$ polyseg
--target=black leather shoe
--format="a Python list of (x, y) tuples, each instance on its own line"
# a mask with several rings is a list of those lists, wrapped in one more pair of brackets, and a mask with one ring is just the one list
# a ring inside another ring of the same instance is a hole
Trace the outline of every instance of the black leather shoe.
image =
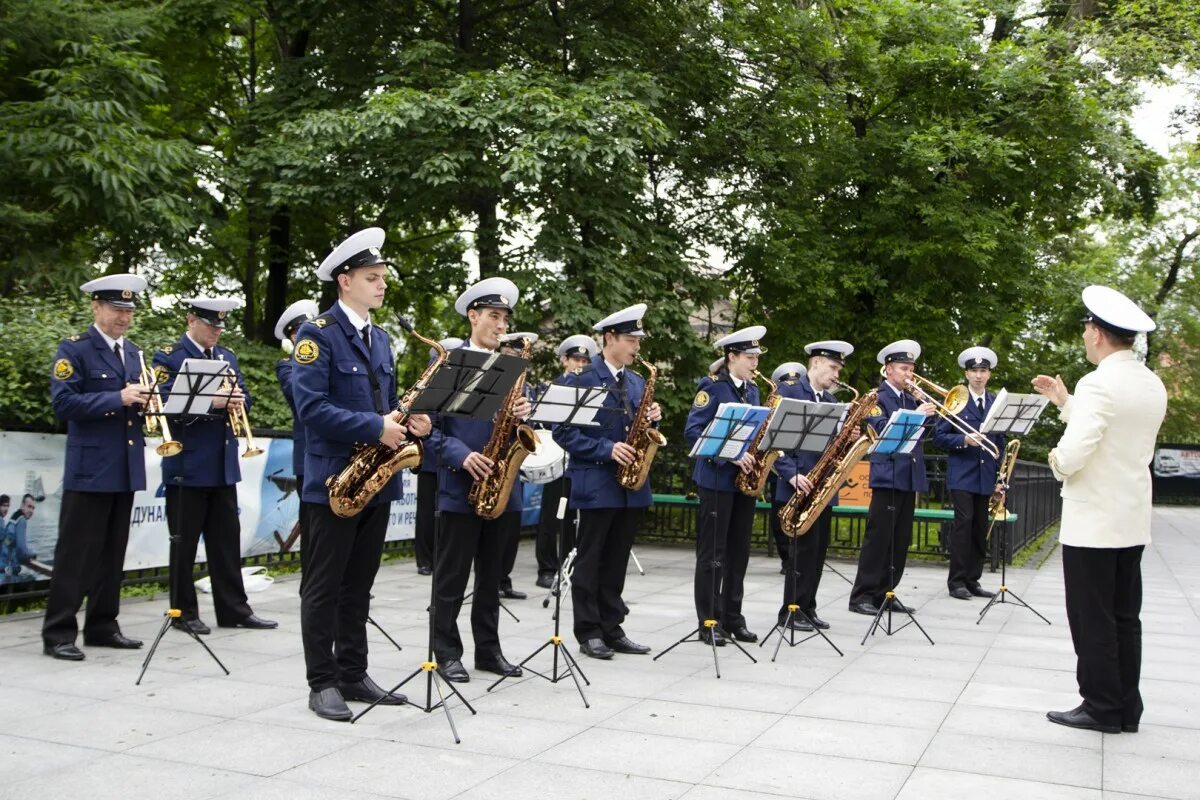
[(359, 701), (374, 704), (377, 700), (379, 705), (404, 705), (407, 701), (406, 695), (398, 693), (390, 694), (380, 687), (368, 676), (364, 675), (363, 679), (353, 683), (341, 684), (338, 688), (342, 696), (346, 700)]
[(867, 601), (849, 605), (850, 612), (866, 615), (873, 616), (878, 615), (879, 608)]
[(537, 587), (547, 589), (552, 587), (554, 575), (550, 574), (540, 574), (537, 578), (535, 584)]
[(647, 654), (651, 651), (650, 647), (632, 641), (626, 635), (619, 638), (606, 641), (605, 644), (617, 653), (642, 655)]
[(85, 635), (84, 640), (85, 645), (91, 647), (106, 647), (120, 649), (137, 649), (143, 647), (143, 642), (141, 641), (128, 638), (118, 631), (107, 635), (91, 637)]
[(701, 641), (706, 644), (714, 644), (719, 647), (726, 645), (726, 639), (720, 630), (715, 628), (704, 628), (702, 627), (699, 634)]
[(452, 659), (441, 663), (439, 667), (439, 671), (444, 679), (448, 681), (463, 683), (469, 682), (470, 678), (469, 674), (459, 659)]
[(580, 652), (590, 657), (598, 659), (611, 659), (614, 654), (614, 650), (609, 647), (600, 638), (592, 638), (580, 644)]
[(207, 635), (211, 633), (211, 629), (199, 619), (188, 619), (178, 618), (172, 624), (173, 627), (200, 635)]
[(814, 627), (824, 630), (828, 630), (830, 628), (830, 624), (821, 619), (815, 612), (810, 612), (808, 616)]
[(803, 617), (795, 616), (787, 623), (786, 627), (792, 630), (803, 632), (813, 632), (813, 627)]
[(503, 589), (500, 590), (500, 597), (505, 599), (522, 600), (527, 599), (527, 594), (523, 592), (515, 590), (511, 588)]
[(729, 633), (731, 633), (733, 638), (741, 642), (752, 643), (758, 640), (757, 634), (753, 633), (744, 625), (730, 629)]
[(898, 600), (893, 600), (891, 605), (893, 613), (903, 613), (914, 614), (916, 613), (916, 609), (912, 607), (908, 607)]
[(422, 565), (417, 568), (417, 574), (424, 576), (428, 576), (432, 574), (432, 568), (426, 565)]
[(519, 667), (508, 662), (501, 653), (489, 658), (476, 658), (475, 665), (475, 669), (511, 677), (521, 677), (524, 671)]
[(1047, 719), (1054, 723), (1074, 728), (1094, 730), (1104, 733), (1121, 733), (1122, 727), (1118, 725), (1105, 725), (1096, 721), (1081, 705), (1069, 711), (1061, 712), (1052, 711), (1047, 713)]
[(972, 593), (967, 589), (963, 587), (956, 587), (948, 592), (951, 598), (963, 600), (970, 600)]
[(348, 721), (353, 716), (338, 689), (331, 687), (318, 692), (314, 691), (310, 692), (309, 701), (309, 707), (317, 716), (334, 721)]
[(278, 627), (278, 622), (261, 618), (252, 613), (231, 626), (220, 625), (220, 627), (232, 627), (254, 629), (273, 629)]
[(46, 643), (43, 650), (44, 654), (60, 660), (77, 661), (81, 661), (85, 659), (85, 654), (77, 647), (73, 643), (67, 642), (52, 644)]
[(981, 588), (980, 586), (969, 587), (970, 594), (976, 597), (987, 598), (991, 598), (995, 596), (995, 593)]
[(1123, 733), (1137, 733), (1139, 728), (1138, 723), (1122, 723), (1121, 729)]

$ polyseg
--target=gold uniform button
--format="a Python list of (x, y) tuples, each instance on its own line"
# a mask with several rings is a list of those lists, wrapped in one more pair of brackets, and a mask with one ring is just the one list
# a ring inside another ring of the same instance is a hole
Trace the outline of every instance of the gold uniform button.
[(128, 444), (129, 446), (133, 446), (134, 445), (134, 441), (132, 440), (128, 440)]

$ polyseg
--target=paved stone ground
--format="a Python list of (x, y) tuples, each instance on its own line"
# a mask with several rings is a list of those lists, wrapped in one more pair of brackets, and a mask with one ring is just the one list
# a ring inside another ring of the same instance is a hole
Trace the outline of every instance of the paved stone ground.
[[(225, 678), (202, 650), (179, 632), (168, 635), (141, 688), (134, 685), (142, 654), (91, 649), (84, 665), (58, 662), (40, 655), (38, 616), (0, 621), (0, 798), (371, 798), (669, 798), (743, 800), (766, 797), (931, 800), (939, 798), (1200, 798), (1200, 518), (1198, 509), (1159, 508), (1155, 513), (1155, 543), (1145, 557), (1145, 647), (1142, 688), (1147, 708), (1140, 733), (1105, 736), (1051, 725), (1043, 713), (1076, 705), (1073, 655), (1064, 617), (1061, 572), (1056, 555), (1041, 569), (1010, 572), (1009, 585), (1054, 622), (1050, 627), (1019, 607), (999, 607), (975, 625), (983, 601), (961, 602), (946, 596), (944, 567), (913, 563), (900, 589), (936, 642), (932, 647), (912, 628), (858, 645), (869, 620), (846, 611), (848, 584), (828, 572), (821, 587), (822, 612), (846, 657), (839, 657), (818, 638), (769, 660), (771, 647), (754, 647), (755, 665), (728, 646), (721, 651), (722, 679), (714, 678), (710, 650), (687, 644), (656, 662), (635, 655), (585, 663), (591, 709), (584, 708), (572, 684), (526, 680), (488, 693), (481, 673), (465, 689), (478, 714), (453, 706), (463, 743), (455, 746), (444, 717), (408, 708), (379, 708), (354, 725), (320, 721), (307, 710), (295, 580), (283, 581), (251, 599), (257, 612), (281, 621), (277, 632), (217, 630), (207, 640), (233, 672)], [(643, 547), (637, 551), (647, 573), (628, 578), (629, 634), (659, 651), (687, 632), (690, 622), (692, 558), (687, 550)], [(381, 569), (373, 614), (405, 648), (400, 653), (373, 632), (372, 675), (387, 686), (423, 660), (428, 582), (405, 562)], [(522, 621), (501, 615), (505, 653), (515, 662), (544, 642), (552, 627), (532, 588), (532, 548), (523, 548), (516, 583), (532, 597), (509, 605)], [(755, 556), (747, 581), (747, 616), (760, 635), (769, 631), (781, 588), (776, 562)], [(125, 632), (149, 641), (159, 626), (162, 601), (129, 603), (121, 614)]]

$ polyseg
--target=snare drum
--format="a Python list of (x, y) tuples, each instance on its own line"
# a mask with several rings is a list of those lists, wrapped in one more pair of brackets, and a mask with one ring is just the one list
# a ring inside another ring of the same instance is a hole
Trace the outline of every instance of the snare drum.
[(551, 432), (547, 430), (538, 430), (539, 444), (535, 451), (529, 454), (522, 463), (520, 471), (522, 480), (531, 484), (544, 484), (552, 482), (564, 475), (568, 458), (563, 449), (555, 443), (551, 437)]

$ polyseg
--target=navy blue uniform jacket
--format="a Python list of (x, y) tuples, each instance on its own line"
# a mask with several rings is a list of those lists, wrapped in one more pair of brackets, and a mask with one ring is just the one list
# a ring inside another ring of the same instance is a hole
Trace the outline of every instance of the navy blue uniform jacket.
[[(821, 457), (820, 453), (796, 452), (779, 457), (774, 464), (779, 478), (776, 482), (775, 498), (776, 502), (787, 502), (795, 492), (790, 483), (791, 479), (797, 474), (807, 475)], [(827, 392), (818, 393), (813, 389), (807, 376), (801, 376), (795, 382), (779, 384), (778, 391), (780, 396), (793, 399), (823, 402), (836, 402), (835, 398)], [(838, 497), (835, 491), (829, 507), (838, 505)]]
[(570, 456), (567, 474), (571, 481), (570, 507), (580, 509), (621, 508), (645, 508), (652, 504), (652, 493), (649, 479), (637, 492), (630, 492), (617, 481), (618, 464), (610, 458), (614, 443), (626, 441), (633, 419), (641, 405), (645, 390), (645, 379), (628, 368), (624, 370), (628, 410), (618, 392), (616, 379), (600, 354), (592, 358), (590, 364), (578, 374), (569, 374), (560, 379), (563, 385), (579, 387), (603, 387), (610, 390), (601, 405), (602, 410), (595, 417), (598, 427), (558, 425), (552, 437)]
[(137, 406), (122, 406), (120, 392), (128, 383), (139, 381), (139, 348), (126, 338), (123, 343), (124, 365), (93, 326), (82, 334), (62, 340), (57, 351), (50, 380), (52, 407), (56, 416), (67, 423), (68, 433), (62, 486), (65, 490), (95, 492), (130, 492), (144, 489), (146, 484), (144, 456), (143, 419)]
[[(961, 490), (983, 495), (991, 495), (994, 489), (999, 467), (999, 461), (981, 447), (973, 447), (965, 444), (966, 436), (952, 426), (950, 422), (939, 418), (935, 427), (934, 443), (938, 447), (947, 451), (947, 487), (951, 490)], [(985, 393), (985, 408), (981, 415), (973, 398), (969, 398), (968, 405), (956, 416), (977, 431), (996, 400), (994, 393)], [(994, 444), (999, 452), (1003, 452), (1005, 441), (1003, 435), (993, 434), (986, 437)]]
[(292, 376), (293, 364), (290, 358), (284, 358), (277, 362), (275, 372), (283, 395), (292, 413), (293, 425), (292, 439), (293, 443), (293, 452), (292, 456), (293, 474), (298, 476), (303, 475), (305, 451), (305, 440), (304, 427), (297, 415), (292, 384)]
[[(925, 442), (932, 429), (935, 416), (930, 416), (925, 423), (926, 428), (911, 454), (871, 454), (869, 487), (902, 491), (925, 492), (928, 488), (923, 450)], [(886, 380), (881, 382), (878, 392), (878, 405), (884, 412), (878, 416), (869, 416), (866, 421), (878, 432), (882, 431), (893, 412), (900, 408), (915, 410), (921, 403), (905, 390), (899, 397)]]
[[(728, 373), (723, 371), (707, 388), (699, 390), (689, 413), (684, 432), (686, 443), (690, 450), (716, 414), (720, 403), (744, 403), (752, 405), (759, 405), (759, 389), (751, 380), (744, 383), (745, 397), (740, 396)], [(734, 481), (741, 470), (734, 462), (702, 458), (695, 460), (693, 479), (700, 488), (711, 490), (731, 492), (737, 491)]]

